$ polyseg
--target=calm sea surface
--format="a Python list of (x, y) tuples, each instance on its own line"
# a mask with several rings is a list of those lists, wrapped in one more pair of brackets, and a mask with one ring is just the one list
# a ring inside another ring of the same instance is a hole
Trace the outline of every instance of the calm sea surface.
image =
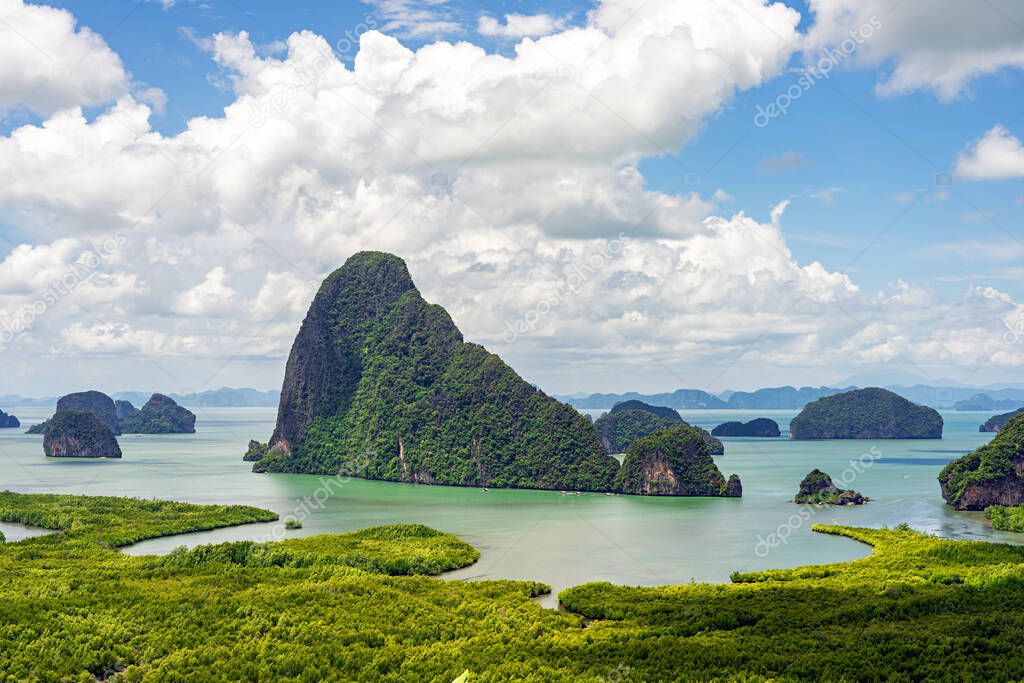
[[(726, 454), (715, 459), (724, 474), (739, 473), (745, 491), (742, 499), (680, 499), (455, 488), (350, 480), (344, 482), (307, 475), (256, 475), (240, 460), (250, 438), (267, 439), (273, 428), (276, 408), (199, 409), (196, 435), (128, 435), (118, 438), (125, 456), (119, 461), (60, 460), (44, 458), (40, 436), (24, 435), (23, 430), (0, 429), (0, 489), (29, 493), (50, 492), (169, 499), (199, 503), (244, 503), (304, 517), (303, 529), (287, 532), (288, 537), (354, 530), (387, 523), (421, 523), (458, 535), (482, 551), (480, 563), (449, 576), (462, 579), (501, 578), (539, 580), (557, 590), (590, 581), (651, 585), (695, 581), (727, 582), (730, 572), (849, 560), (865, 556), (870, 549), (853, 541), (810, 532), (813, 523), (877, 526), (907, 523), (916, 529), (947, 537), (1024, 542), (1024, 536), (993, 531), (980, 513), (958, 513), (943, 504), (936, 477), (946, 462), (985, 443), (992, 435), (976, 431), (990, 413), (946, 412), (943, 440), (793, 442), (781, 439), (725, 439)], [(804, 509), (790, 502), (803, 476), (815, 466), (873, 499), (866, 506)], [(282, 536), (280, 524), (227, 529), (142, 542), (128, 552), (160, 555), (179, 545)], [(796, 411), (682, 411), (686, 421), (709, 429), (723, 421), (771, 416), (785, 432)], [(50, 409), (13, 410), (26, 426), (50, 416)], [(12, 541), (31, 533), (23, 527), (4, 525), (0, 529)]]

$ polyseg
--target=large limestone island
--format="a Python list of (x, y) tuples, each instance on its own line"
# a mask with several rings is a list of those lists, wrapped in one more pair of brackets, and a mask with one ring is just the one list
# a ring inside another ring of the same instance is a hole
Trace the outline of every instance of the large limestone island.
[(943, 420), (940, 414), (932, 408), (915, 404), (892, 392), (881, 388), (867, 388), (826, 397), (808, 404), (790, 423), (791, 438), (805, 440), (836, 439), (937, 439), (942, 437)]
[[(607, 413), (601, 416), (593, 423), (607, 454), (625, 453), (630, 445), (635, 440), (662, 430), (680, 426), (692, 426), (685, 422), (677, 411), (671, 408), (650, 405), (638, 400), (629, 400), (618, 403)], [(704, 438), (711, 455), (724, 455), (724, 446), (721, 441), (699, 427), (692, 427)]]
[(739, 477), (733, 473), (727, 481), (715, 464), (702, 435), (691, 427), (678, 426), (635, 440), (628, 449), (623, 464), (616, 477), (616, 488), (624, 493), (649, 495), (741, 497), (742, 487)]
[[(186, 409), (179, 406), (170, 398), (161, 394), (153, 394), (142, 410), (138, 410), (128, 401), (115, 401), (107, 395), (98, 391), (88, 391), (69, 394), (60, 398), (57, 404), (57, 412), (70, 411), (82, 411), (92, 413), (116, 435), (124, 433), (133, 434), (195, 433), (195, 415)], [(28, 433), (33, 434), (45, 433), (49, 420), (29, 428)]]
[(2, 410), (0, 410), (0, 428), (17, 428), (21, 426), (20, 422), (16, 416), (7, 414)]
[(964, 456), (949, 463), (940, 473), (939, 480), (943, 497), (947, 503), (959, 510), (982, 510), (989, 506), (996, 505), (1010, 507), (1024, 505), (1024, 414), (1018, 414), (1012, 418), (1000, 429), (989, 443)]
[(156, 392), (147, 402), (141, 410), (135, 410), (129, 402), (127, 407), (132, 408), (121, 421), (121, 426), (124, 433), (133, 434), (174, 434), (195, 433), (196, 416), (190, 411), (180, 406), (172, 399)]
[[(247, 455), (255, 471), (333, 474), (342, 472), (370, 479), (430, 484), (614, 492), (620, 463), (606, 453), (591, 422), (570, 406), (557, 401), (523, 380), (501, 359), (478, 345), (466, 342), (446, 311), (423, 300), (400, 257), (378, 252), (360, 252), (324, 280), (300, 328), (287, 363), (276, 426), (268, 444), (250, 443)], [(713, 484), (679, 495), (718, 495), (718, 481)]]
[(719, 425), (712, 430), (711, 434), (716, 437), (722, 436), (729, 437), (779, 437), (781, 433), (778, 425), (775, 421), (768, 418), (756, 418), (745, 423), (738, 421), (731, 421)]
[(111, 428), (92, 412), (81, 410), (63, 410), (58, 412), (46, 422), (43, 444), (44, 454), (49, 457), (82, 458), (119, 458), (123, 455)]
[(1024, 413), (1024, 407), (1007, 413), (994, 416), (978, 427), (980, 432), (984, 433), (989, 432), (997, 432), (1014, 417), (1019, 414)]

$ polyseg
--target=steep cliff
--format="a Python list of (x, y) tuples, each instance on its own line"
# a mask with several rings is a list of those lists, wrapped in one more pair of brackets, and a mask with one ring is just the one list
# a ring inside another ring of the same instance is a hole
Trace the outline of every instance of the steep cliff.
[(617, 490), (630, 494), (678, 496), (705, 496), (738, 497), (743, 492), (739, 478), (735, 474), (726, 480), (714, 462), (703, 438), (696, 430), (686, 426), (677, 426), (636, 440), (630, 446), (615, 481)]
[(81, 410), (65, 410), (57, 412), (48, 422), (44, 434), (43, 447), (45, 455), (49, 457), (92, 458), (120, 458), (122, 454), (113, 431), (92, 412)]
[(551, 398), (521, 379), (510, 367), (478, 345), (466, 343), (444, 308), (423, 301), (400, 257), (377, 252), (363, 252), (355, 255), (324, 281), (301, 326), (287, 363), (276, 427), (265, 455), (250, 447), (250, 458), (258, 457), (255, 472), (350, 473), (373, 479), (439, 484), (608, 491), (619, 464), (605, 453), (591, 424), (574, 409)]
[(949, 463), (938, 476), (943, 497), (947, 503), (959, 510), (981, 510), (991, 505), (1015, 507), (1024, 504), (1024, 412), (1013, 417), (1000, 429), (989, 443), (962, 457)]

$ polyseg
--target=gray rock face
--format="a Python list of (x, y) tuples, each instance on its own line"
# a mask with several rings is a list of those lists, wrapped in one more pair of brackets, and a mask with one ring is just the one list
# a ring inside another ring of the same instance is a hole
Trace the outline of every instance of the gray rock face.
[(799, 490), (793, 501), (800, 504), (862, 505), (869, 500), (857, 491), (840, 489), (835, 486), (829, 475), (815, 468), (805, 476), (800, 485)]
[(113, 431), (92, 412), (75, 410), (64, 410), (56, 413), (47, 423), (43, 443), (44, 454), (49, 457), (84, 458), (121, 458), (122, 454)]
[(20, 427), (20, 422), (16, 416), (7, 414), (2, 410), (0, 410), (0, 428), (16, 428)]
[(124, 400), (115, 400), (116, 415), (118, 420), (122, 420), (139, 411), (130, 401)]
[(57, 412), (68, 411), (86, 411), (92, 413), (112, 431), (115, 435), (120, 434), (120, 429), (116, 406), (112, 398), (99, 391), (87, 391), (68, 394), (59, 399), (57, 405)]

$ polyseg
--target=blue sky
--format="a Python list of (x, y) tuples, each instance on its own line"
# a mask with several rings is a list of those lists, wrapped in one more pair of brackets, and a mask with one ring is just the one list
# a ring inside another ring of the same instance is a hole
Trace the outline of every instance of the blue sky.
[[(978, 369), (963, 356), (977, 335), (1000, 336), (1024, 295), (1021, 266), (1024, 255), (1024, 173), (956, 174), (957, 160), (998, 125), (1010, 138), (1024, 138), (1024, 72), (1014, 56), (1004, 63), (1000, 54), (1024, 52), (1024, 11), (1004, 0), (977, 5), (949, 0), (948, 22), (962, 28), (962, 45), (927, 23), (928, 6), (921, 1), (853, 3), (849, 0), (816, 0), (842, 27), (856, 26), (858, 7), (875, 6), (882, 17), (880, 34), (794, 100), (787, 113), (758, 126), (754, 116), (801, 79), (802, 67), (819, 56), (814, 36), (832, 41), (826, 22), (801, 1), (784, 3), (801, 14), (794, 41), (808, 36), (807, 51), (792, 50), (786, 67), (753, 85), (730, 84), (730, 94), (700, 113), (696, 128), (682, 135), (671, 124), (652, 134), (619, 114), (630, 150), (609, 155), (609, 164), (634, 165), (651, 197), (700, 197), (708, 213), (725, 218), (741, 212), (757, 224), (778, 229), (795, 269), (820, 264), (829, 277), (846, 275), (859, 292), (846, 321), (874, 327), (877, 301), (902, 296), (957, 317), (972, 304), (971, 291), (1003, 304), (987, 319), (963, 319), (964, 330), (942, 329), (939, 312), (915, 341), (892, 330), (898, 315), (876, 325), (891, 354), (863, 348), (855, 326), (834, 337), (795, 321), (772, 355), (757, 346), (763, 336), (747, 329), (722, 343), (721, 372), (694, 377), (688, 362), (671, 360), (686, 344), (652, 347), (659, 360), (637, 372), (623, 372), (643, 389), (666, 389), (715, 381), (737, 389), (765, 383), (824, 383), (882, 363), (921, 374), (974, 376)], [(414, 51), (439, 41), (464, 41), (512, 58), (521, 38), (482, 35), (477, 26), (482, 16), (504, 22), (506, 14), (545, 15), (555, 26), (547, 33), (596, 28), (587, 16), (596, 3), (379, 0), (363, 3), (191, 1), (130, 3), (123, 0), (50, 2), (93, 31), (124, 64), (126, 86), (138, 101), (154, 102), (142, 93), (158, 87), (167, 106), (152, 106), (147, 126), (169, 145), (201, 117), (221, 120), (227, 107), (247, 96), (235, 61), (224, 66), (223, 48), (214, 49), (211, 36), (247, 33), (259, 59), (285, 60), (287, 37), (305, 29), (323, 37), (349, 70), (358, 49), (353, 40), (369, 29), (381, 30)], [(206, 317), (186, 304), (190, 295), (253, 298), (260, 285), (255, 257), (205, 263), (160, 283), (154, 278), (152, 249), (187, 250), (178, 240), (184, 233), (169, 224), (147, 239), (148, 266), (108, 274), (112, 279), (133, 277), (149, 294), (125, 309), (98, 317), (116, 329), (192, 339), (243, 324), (220, 313)], [(465, 330), (556, 391), (624, 389), (554, 367), (583, 350), (554, 324), (539, 338), (503, 348), (499, 327), (477, 309), (495, 283), (475, 279), (461, 283), (482, 293), (445, 302), (444, 278), (423, 260), (425, 291), (450, 307)], [(12, 264), (18, 248), (56, 251), (60, 239), (81, 240), (82, 231), (40, 228), (40, 212), (22, 197), (6, 204), (0, 195), (1, 256)], [(816, 344), (861, 358), (843, 367), (822, 366), (736, 374), (732, 369), (737, 357), (755, 367), (770, 357), (793, 357), (786, 350)], [(280, 343), (263, 355), (255, 354), (219, 383), (275, 386), (283, 359)], [(322, 254), (292, 253), (275, 241), (281, 226), (267, 225), (259, 240), (288, 255), (284, 260), (318, 276), (342, 260), (349, 245)], [(648, 310), (593, 311), (604, 298), (595, 290), (593, 300), (579, 301), (571, 327), (648, 317)], [(0, 135), (43, 124), (53, 111), (25, 106), (5, 110)], [(39, 325), (37, 345), (61, 349), (72, 314), (46, 334)], [(103, 349), (92, 357), (99, 368), (141, 360)], [(979, 378), (1023, 380), (1005, 362), (980, 371)], [(90, 124), (112, 108), (114, 96), (82, 105)], [(654, 79), (689, 72), (668, 53)], [(662, 11), (661, 3), (609, 0), (637, 13)], [(218, 227), (197, 229), (196, 236), (229, 232), (225, 199)], [(750, 40), (769, 27), (737, 26), (735, 41)], [(177, 303), (161, 312), (152, 290), (164, 288)], [(558, 229), (537, 239), (535, 250), (555, 247)], [(588, 370), (613, 361), (597, 352), (583, 364)], [(745, 275), (754, 298), (760, 285), (754, 272)], [(782, 220), (772, 220), (772, 209), (788, 201)], [(653, 299), (634, 296), (638, 308), (655, 305)], [(56, 219), (76, 226), (82, 212)], [(484, 259), (486, 250), (474, 247), (467, 258)], [(750, 47), (758, 60), (773, 48)], [(126, 213), (109, 208), (113, 224)], [(902, 79), (905, 84), (885, 92), (885, 85)], [(751, 258), (751, 252), (735, 252), (735, 259)], [(213, 368), (224, 358), (201, 361)], [(667, 377), (659, 366), (677, 368)], [(81, 199), (66, 202), (80, 211)]]

